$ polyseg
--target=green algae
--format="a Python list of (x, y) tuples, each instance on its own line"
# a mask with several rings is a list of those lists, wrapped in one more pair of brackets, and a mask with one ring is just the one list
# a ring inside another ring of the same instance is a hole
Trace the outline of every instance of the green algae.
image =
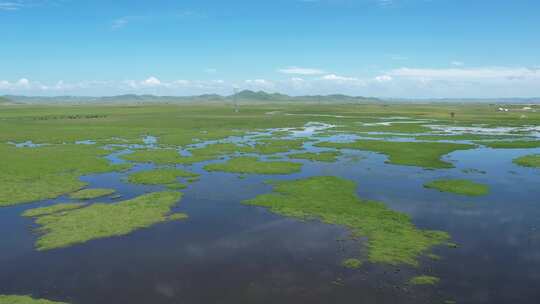
[(62, 145), (51, 145), (33, 148), (18, 148), (11, 145), (0, 144), (0, 158), (2, 158), (2, 168), (0, 172), (0, 206), (8, 206), (35, 201), (55, 198), (64, 194), (76, 191), (88, 185), (79, 180), (79, 176), (95, 173), (100, 173), (121, 170), (125, 166), (110, 165), (107, 160), (103, 158), (108, 152), (98, 147), (83, 145), (66, 144)]
[(435, 285), (439, 283), (440, 279), (436, 277), (424, 275), (420, 276), (417, 276), (410, 279), (409, 283), (413, 285)]
[(80, 208), (84, 206), (85, 206), (85, 204), (79, 203), (63, 203), (59, 204), (53, 205), (52, 206), (36, 208), (25, 211), (22, 215), (26, 217), (36, 217), (66, 211)]
[(66, 304), (68, 303), (60, 302), (56, 302), (44, 299), (36, 299), (29, 296), (13, 295), (0, 295), (0, 304)]
[(384, 154), (389, 156), (388, 162), (392, 164), (423, 167), (436, 169), (441, 168), (454, 168), (452, 164), (442, 160), (441, 157), (454, 151), (472, 149), (476, 147), (474, 145), (450, 143), (414, 142), (395, 142), (375, 140), (362, 140), (354, 142), (346, 143), (324, 142), (314, 145), (318, 147), (345, 149), (350, 149), (365, 150)]
[(311, 152), (301, 153), (292, 154), (288, 155), (289, 158), (294, 159), (303, 159), (312, 161), (329, 162), (333, 162), (337, 160), (337, 159), (341, 154), (340, 152), (332, 151), (328, 151), (330, 152), (325, 152), (315, 153)]
[(488, 194), (490, 188), (486, 185), (477, 183), (467, 180), (463, 179), (440, 179), (425, 184), (424, 187), (431, 189), (436, 189), (442, 192), (448, 192), (462, 195), (473, 196), (479, 196)]
[(116, 192), (116, 190), (112, 189), (103, 189), (97, 188), (99, 189), (84, 189), (76, 192), (69, 195), (71, 199), (87, 200), (101, 197), (110, 195)]
[(523, 140), (517, 141), (518, 140), (514, 141), (504, 141), (482, 142), (478, 142), (478, 144), (481, 144), (486, 146), (490, 148), (499, 149), (519, 149), (536, 148), (540, 147), (540, 141), (536, 140), (537, 141), (527, 140), (528, 141)]
[(128, 175), (128, 181), (135, 184), (154, 185), (168, 185), (174, 189), (180, 189), (185, 186), (180, 183), (176, 180), (180, 177), (185, 178), (194, 178), (199, 176), (198, 174), (183, 170), (179, 169), (167, 168), (158, 169), (145, 171), (141, 171)]
[[(66, 210), (60, 213), (47, 214), (38, 216), (34, 221), (41, 227), (37, 230), (40, 234), (35, 247), (40, 251), (66, 247), (96, 239), (126, 235), (136, 230), (149, 227), (155, 224), (169, 220), (171, 208), (181, 199), (182, 193), (167, 191), (147, 194), (128, 200), (112, 204), (104, 204), (98, 203), (82, 208), (71, 210)], [(174, 215), (175, 220), (181, 215)]]
[(358, 259), (354, 258), (349, 258), (342, 261), (342, 266), (346, 268), (353, 269), (357, 269), (361, 267), (363, 262)]
[(267, 162), (258, 160), (256, 157), (240, 157), (231, 159), (224, 163), (207, 164), (204, 168), (206, 171), (218, 171), (234, 173), (263, 174), (289, 174), (301, 171), (302, 165), (303, 164), (283, 161), (273, 161)]
[(514, 163), (521, 166), (527, 167), (540, 168), (540, 154), (534, 154), (532, 155), (528, 155), (517, 158), (513, 160)]
[(399, 264), (418, 265), (418, 256), (429, 253), (430, 248), (446, 241), (450, 237), (446, 232), (425, 230), (420, 230), (413, 225), (408, 215), (391, 210), (381, 203), (372, 201), (361, 200), (356, 194), (356, 186), (354, 182), (341, 178), (329, 176), (320, 176), (300, 180), (272, 182), (274, 193), (265, 194), (243, 202), (245, 204), (266, 207), (272, 212), (286, 216), (302, 219), (318, 219), (325, 223), (342, 225), (350, 229), (355, 236), (363, 236), (367, 237), (368, 258), (371, 262), (395, 265)]

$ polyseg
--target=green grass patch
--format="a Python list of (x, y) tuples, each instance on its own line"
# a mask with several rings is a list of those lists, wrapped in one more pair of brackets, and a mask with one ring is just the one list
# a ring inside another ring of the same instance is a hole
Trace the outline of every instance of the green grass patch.
[(64, 194), (76, 191), (88, 185), (79, 180), (79, 176), (95, 173), (100, 173), (121, 170), (125, 166), (110, 165), (107, 160), (103, 158), (108, 152), (98, 147), (83, 145), (74, 145), (70, 144), (45, 146), (36, 148), (17, 148), (11, 145), (0, 144), (0, 157), (2, 161), (2, 168), (0, 172), (0, 206), (7, 206), (47, 199), (52, 199)]
[(182, 186), (173, 186), (176, 185), (180, 185), (177, 180), (179, 177), (186, 178), (195, 178), (199, 176), (198, 174), (183, 170), (179, 169), (168, 168), (158, 169), (138, 172), (128, 175), (128, 181), (135, 184), (154, 185), (170, 185), (174, 188)]
[(343, 127), (338, 127), (337, 130), (341, 130), (357, 132), (375, 132), (398, 133), (426, 133), (432, 131), (432, 129), (428, 127), (422, 125), (422, 123), (406, 123), (394, 122), (396, 123), (386, 124), (364, 125), (355, 125), (351, 124)]
[[(40, 235), (36, 243), (36, 247), (39, 251), (65, 247), (86, 242), (95, 239), (126, 235), (138, 229), (149, 227), (157, 223), (169, 220), (171, 208), (182, 198), (182, 193), (166, 191), (147, 194), (132, 199), (112, 204), (93, 204), (87, 207), (55, 213), (38, 216), (35, 221), (39, 226)], [(174, 214), (172, 218), (180, 217)]]
[(483, 142), (477, 142), (490, 148), (499, 149), (519, 149), (536, 148), (540, 147), (540, 141), (536, 140), (537, 141), (526, 141), (523, 140), (519, 141), (505, 141)]
[(52, 205), (52, 206), (36, 208), (25, 211), (22, 215), (26, 217), (35, 217), (47, 215), (61, 212), (80, 208), (84, 206), (85, 206), (85, 204), (79, 203), (62, 203), (60, 204)]
[(29, 296), (11, 295), (0, 295), (0, 304), (66, 304), (68, 303), (60, 302), (56, 302), (43, 299), (35, 299)]
[(304, 140), (300, 139), (291, 140), (281, 139), (264, 139), (266, 140), (261, 140), (253, 147), (245, 147), (241, 150), (244, 152), (260, 154), (272, 154), (279, 153), (288, 152), (292, 150), (299, 150), (303, 149)]
[(431, 189), (436, 189), (442, 192), (448, 192), (462, 195), (473, 196), (479, 196), (488, 194), (490, 188), (486, 185), (477, 183), (467, 180), (463, 179), (441, 179), (439, 180), (433, 181), (425, 184), (424, 187)]
[(442, 156), (458, 150), (474, 149), (474, 145), (450, 143), (413, 142), (394, 142), (374, 140), (362, 140), (354, 142), (346, 143), (324, 142), (314, 145), (318, 147), (345, 149), (354, 149), (371, 151), (388, 155), (388, 162), (394, 164), (400, 165), (415, 166), (426, 168), (454, 168), (452, 164), (441, 160)]
[(436, 277), (424, 275), (420, 276), (418, 276), (411, 278), (409, 282), (413, 285), (435, 285), (439, 283), (440, 279)]
[(534, 154), (532, 155), (528, 155), (514, 159), (513, 162), (518, 165), (526, 167), (540, 168), (540, 154)]
[(235, 173), (262, 174), (289, 174), (299, 172), (303, 164), (283, 161), (273, 161), (267, 162), (258, 160), (256, 157), (239, 157), (231, 159), (224, 163), (209, 164), (204, 167), (205, 170), (210, 171), (217, 171)]
[(445, 232), (425, 230), (420, 230), (413, 225), (408, 215), (391, 210), (381, 203), (372, 201), (361, 200), (356, 194), (356, 184), (351, 181), (336, 177), (324, 176), (290, 181), (273, 181), (274, 193), (261, 195), (251, 200), (243, 201), (244, 204), (266, 207), (274, 213), (305, 220), (310, 219), (318, 219), (325, 223), (342, 225), (350, 229), (355, 236), (367, 236), (368, 260), (376, 263), (418, 265), (417, 256), (428, 253), (431, 247), (445, 242), (450, 236)]
[(445, 135), (424, 135), (414, 136), (418, 140), (424, 140), (428, 141), (433, 140), (445, 140), (456, 141), (460, 140), (462, 141), (485, 140), (492, 140), (515, 139), (519, 139), (519, 137), (514, 135), (495, 135), (485, 134), (463, 133), (465, 134)]
[(346, 268), (353, 269), (357, 269), (361, 267), (363, 262), (358, 259), (354, 258), (348, 258), (350, 259), (346, 259), (342, 262), (342, 266)]
[(110, 195), (116, 192), (116, 190), (112, 189), (102, 189), (99, 188), (95, 189), (84, 189), (76, 192), (69, 195), (71, 199), (87, 200), (101, 197)]
[(288, 155), (289, 158), (294, 159), (304, 159), (313, 161), (328, 162), (333, 162), (337, 160), (337, 159), (341, 154), (340, 152), (330, 151), (329, 152), (325, 152), (315, 153), (311, 152), (301, 153), (292, 154)]

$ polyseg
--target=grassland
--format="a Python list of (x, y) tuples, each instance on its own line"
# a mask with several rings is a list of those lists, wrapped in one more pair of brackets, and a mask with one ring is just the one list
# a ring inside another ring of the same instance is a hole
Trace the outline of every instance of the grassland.
[(259, 141), (254, 147), (246, 147), (241, 151), (246, 152), (260, 154), (272, 154), (284, 152), (288, 152), (292, 150), (299, 150), (303, 149), (304, 140), (300, 139), (291, 140), (281, 139), (264, 139)]
[(29, 296), (11, 295), (0, 295), (0, 304), (66, 304), (68, 303), (60, 302), (55, 302), (43, 299), (36, 299)]
[(395, 142), (375, 140), (362, 140), (354, 142), (346, 143), (324, 142), (316, 144), (317, 147), (344, 149), (353, 149), (371, 151), (388, 155), (388, 162), (392, 164), (412, 166), (417, 166), (425, 168), (454, 168), (452, 164), (442, 160), (441, 157), (452, 152), (459, 150), (473, 149), (475, 145), (448, 143), (416, 142)]
[(354, 235), (368, 237), (368, 257), (371, 262), (395, 265), (399, 264), (418, 265), (417, 256), (429, 253), (430, 248), (443, 242), (449, 238), (447, 233), (439, 231), (420, 230), (413, 225), (408, 215), (390, 210), (383, 204), (378, 202), (361, 200), (356, 194), (356, 185), (351, 181), (335, 177), (314, 177), (306, 179), (289, 181), (273, 182), (274, 193), (261, 195), (251, 200), (244, 201), (244, 204), (266, 207), (272, 212), (286, 216), (302, 219), (318, 219), (325, 223), (342, 225), (350, 229)]
[(425, 184), (424, 186), (425, 188), (434, 189), (438, 190), (442, 192), (448, 192), (456, 194), (471, 196), (480, 196), (485, 195), (489, 193), (489, 187), (486, 185), (478, 183), (463, 179), (440, 179)]
[(337, 159), (341, 154), (340, 152), (332, 151), (328, 151), (330, 152), (326, 152), (312, 153), (314, 152), (297, 153), (288, 155), (289, 158), (294, 159), (303, 159), (312, 161), (327, 162), (333, 162), (337, 160)]
[(409, 280), (410, 284), (415, 285), (435, 285), (439, 283), (440, 279), (436, 277), (424, 275), (420, 276), (416, 276)]
[(207, 164), (204, 168), (206, 171), (217, 171), (235, 173), (260, 174), (267, 174), (271, 175), (276, 174), (289, 174), (299, 172), (303, 164), (283, 161), (261, 161), (254, 157), (239, 157), (231, 159), (224, 163)]
[(540, 154), (531, 154), (533, 155), (528, 155), (514, 159), (513, 162), (518, 165), (526, 167), (540, 168)]
[(86, 200), (93, 199), (101, 197), (110, 195), (116, 192), (116, 190), (112, 189), (104, 189), (99, 188), (95, 189), (83, 189), (69, 195), (71, 199)]
[(90, 146), (67, 144), (45, 146), (33, 148), (19, 148), (12, 145), (0, 143), (0, 158), (2, 158), (2, 168), (0, 172), (0, 206), (7, 206), (40, 200), (56, 198), (61, 195), (76, 191), (87, 185), (78, 179), (82, 175), (125, 169), (124, 165), (117, 166), (111, 165), (103, 158), (108, 152), (98, 147)]
[(38, 231), (40, 235), (35, 247), (39, 250), (47, 250), (65, 247), (86, 242), (91, 240), (108, 237), (126, 235), (138, 229), (145, 228), (164, 221), (185, 218), (185, 215), (170, 215), (171, 208), (181, 199), (182, 194), (178, 192), (159, 192), (142, 195), (133, 199), (111, 204), (93, 204), (86, 207), (54, 213), (45, 213), (41, 210), (28, 210), (28, 214), (37, 213), (36, 222), (40, 227)]

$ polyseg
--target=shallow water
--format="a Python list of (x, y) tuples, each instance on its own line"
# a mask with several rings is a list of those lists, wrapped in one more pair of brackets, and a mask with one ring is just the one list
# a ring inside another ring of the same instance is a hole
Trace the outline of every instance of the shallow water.
[[(186, 195), (174, 211), (186, 212), (190, 217), (187, 221), (163, 223), (125, 236), (96, 240), (67, 248), (37, 253), (33, 247), (36, 237), (32, 220), (19, 216), (24, 210), (70, 200), (65, 196), (57, 199), (0, 209), (0, 228), (5, 232), (0, 241), (0, 294), (30, 294), (39, 297), (76, 303), (373, 303), (440, 303), (447, 299), (462, 303), (539, 303), (540, 291), (537, 287), (540, 280), (540, 170), (518, 167), (512, 163), (512, 158), (531, 153), (540, 153), (540, 149), (501, 150), (481, 148), (455, 152), (445, 157), (456, 165), (455, 169), (435, 170), (385, 164), (386, 157), (375, 153), (349, 150), (335, 163), (319, 163), (297, 160), (305, 164), (302, 172), (284, 176), (266, 176), (248, 175), (244, 180), (233, 174), (203, 171), (204, 163), (180, 167), (200, 173), (202, 178), (181, 191)], [(362, 240), (352, 240), (344, 228), (311, 221), (303, 222), (274, 215), (263, 208), (241, 205), (241, 201), (272, 190), (264, 181), (270, 179), (295, 179), (316, 175), (336, 175), (358, 182), (359, 197), (385, 202), (392, 209), (409, 214), (416, 225), (422, 228), (448, 231), (459, 248), (438, 247), (433, 251), (442, 257), (441, 262), (422, 258), (420, 268), (387, 266), (367, 263), (357, 270), (345, 269), (339, 265), (343, 259), (365, 254)], [(164, 189), (160, 186), (145, 186), (129, 184), (125, 179), (128, 173), (152, 168), (152, 164), (137, 165), (127, 173), (109, 173), (81, 177), (93, 187), (115, 188), (122, 197), (91, 200), (109, 203)], [(438, 178), (465, 178), (490, 185), (491, 191), (488, 196), (470, 198), (422, 188), (424, 183)], [(412, 275), (429, 274), (442, 278), (440, 285), (433, 287), (410, 287), (406, 282)], [(107, 158), (114, 163), (122, 162), (118, 156), (126, 151), (113, 153)], [(306, 143), (307, 150), (324, 151)], [(486, 172), (465, 173), (471, 168)], [(158, 139), (145, 144), (155, 145)]]

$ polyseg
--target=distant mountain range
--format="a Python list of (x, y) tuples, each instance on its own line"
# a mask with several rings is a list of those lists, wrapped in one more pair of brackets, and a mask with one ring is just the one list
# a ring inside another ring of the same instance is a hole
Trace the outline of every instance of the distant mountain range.
[(258, 91), (244, 90), (233, 95), (225, 96), (214, 94), (207, 94), (195, 96), (165, 96), (128, 94), (124, 95), (100, 97), (68, 96), (43, 97), (39, 96), (29, 96), (7, 95), (0, 98), (0, 104), (6, 105), (11, 104), (39, 104), (62, 103), (70, 103), (74, 104), (83, 103), (163, 103), (222, 102), (255, 103), (272, 103), (276, 102), (289, 103), (378, 103), (386, 102), (421, 103), (443, 102), (452, 103), (472, 103), (521, 104), (540, 104), (540, 98), (513, 98), (475, 99), (471, 98), (451, 99), (384, 99), (371, 97), (351, 96), (339, 94), (329, 95), (317, 95), (293, 96), (277, 93), (269, 93), (262, 91)]

